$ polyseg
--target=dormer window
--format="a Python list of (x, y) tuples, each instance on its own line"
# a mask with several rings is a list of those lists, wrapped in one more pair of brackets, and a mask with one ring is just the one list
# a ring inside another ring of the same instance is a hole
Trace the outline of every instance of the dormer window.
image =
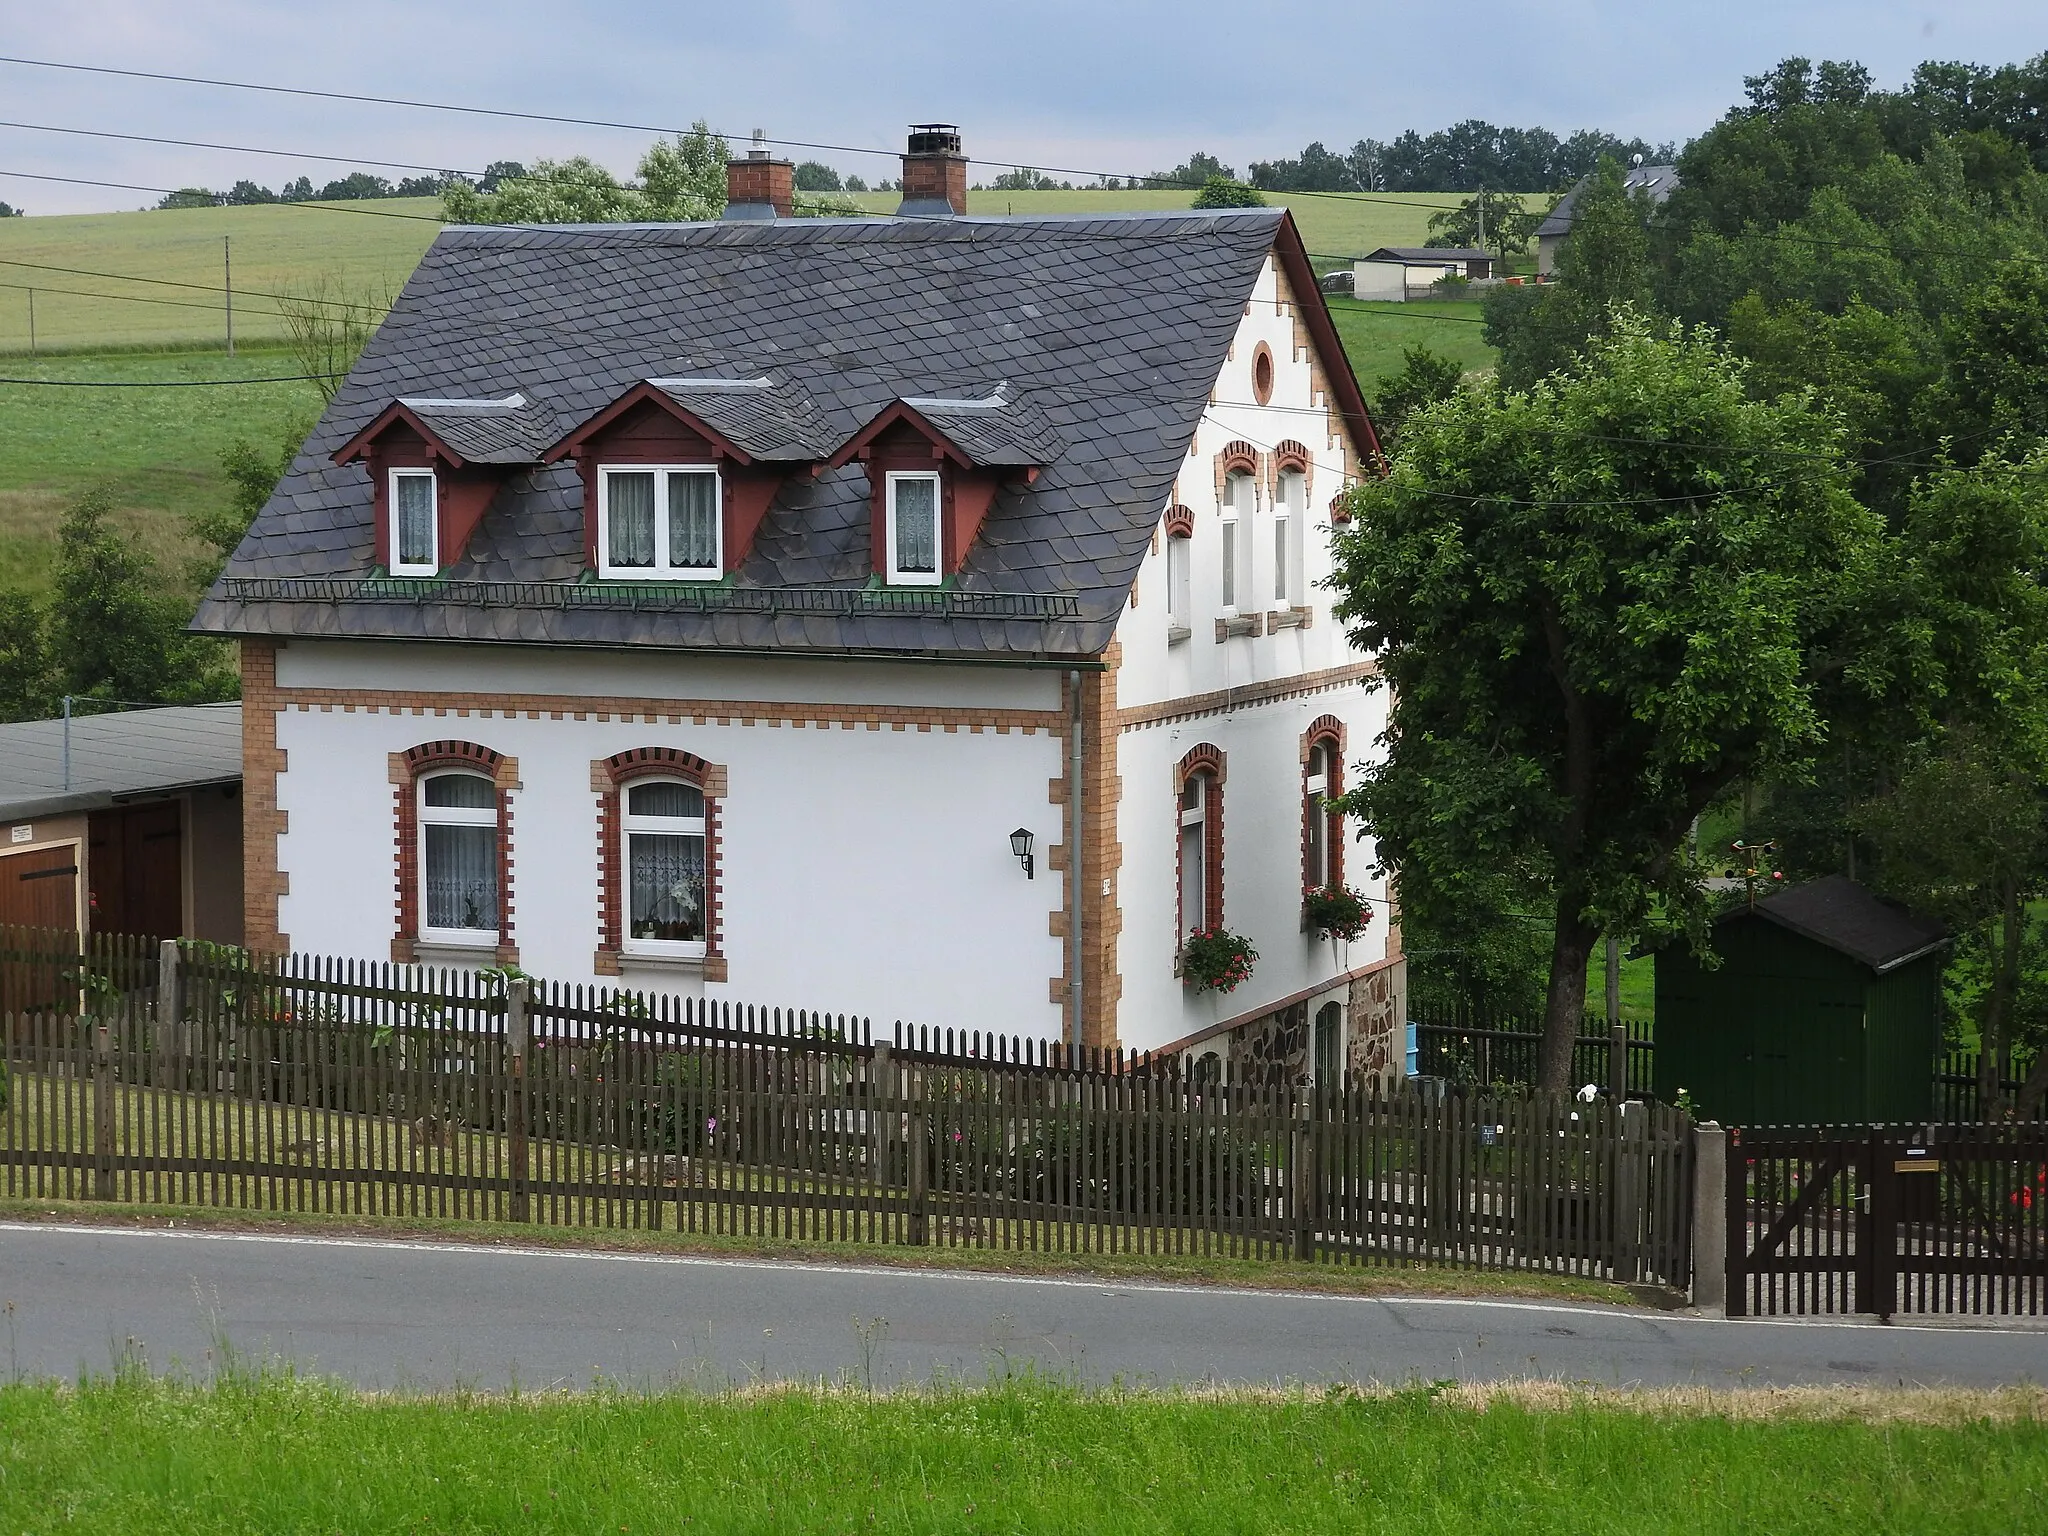
[(600, 466), (599, 574), (609, 579), (719, 580), (723, 573), (721, 485), (715, 465), (634, 466), (624, 467)]
[(395, 576), (433, 576), (439, 571), (439, 529), (437, 476), (431, 470), (395, 469), (390, 472), (391, 542), (387, 569)]
[(887, 533), (888, 563), (886, 578), (890, 585), (937, 585), (940, 581), (940, 476), (934, 472), (891, 472), (887, 474)]

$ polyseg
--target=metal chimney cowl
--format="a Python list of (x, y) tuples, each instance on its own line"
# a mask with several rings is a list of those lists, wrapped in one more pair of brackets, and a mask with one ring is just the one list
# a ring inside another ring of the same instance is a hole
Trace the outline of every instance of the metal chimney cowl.
[(967, 161), (957, 125), (943, 123), (911, 124), (906, 153), (902, 157), (902, 200), (897, 211), (900, 217), (949, 218), (967, 213)]

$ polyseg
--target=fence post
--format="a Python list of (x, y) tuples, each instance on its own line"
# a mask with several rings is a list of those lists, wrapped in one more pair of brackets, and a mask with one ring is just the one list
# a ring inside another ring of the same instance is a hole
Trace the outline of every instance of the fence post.
[(1317, 1195), (1320, 1183), (1317, 1162), (1317, 1132), (1320, 1089), (1309, 1089), (1302, 1093), (1295, 1105), (1291, 1155), (1293, 1222), (1292, 1258), (1308, 1263), (1316, 1258), (1316, 1236), (1319, 1219)]
[(103, 1020), (94, 1026), (92, 1081), (94, 1124), (95, 1197), (106, 1202), (113, 1199), (114, 1115), (110, 1028)]
[(1729, 1233), (1727, 1198), (1727, 1153), (1725, 1132), (1717, 1122), (1708, 1121), (1693, 1127), (1694, 1175), (1691, 1257), (1691, 1301), (1694, 1308), (1726, 1316), (1728, 1289), (1727, 1265)]
[(908, 1218), (906, 1239), (909, 1244), (921, 1246), (928, 1243), (928, 1185), (930, 1152), (923, 1089), (923, 1073), (914, 1067), (904, 1070), (903, 1079), (911, 1104), (908, 1118), (907, 1173)]
[(1614, 1280), (1620, 1284), (1633, 1284), (1641, 1279), (1642, 1238), (1648, 1182), (1648, 1106), (1640, 1101), (1627, 1100), (1620, 1103), (1618, 1120), (1619, 1142), (1611, 1224), (1613, 1247)]
[(156, 1087), (183, 1087), (182, 1080), (173, 1080), (171, 1075), (175, 1062), (185, 1054), (184, 998), (180, 947), (176, 940), (167, 939), (159, 943), (159, 973), (156, 1008), (155, 1055), (159, 1066), (153, 1081)]
[(530, 981), (518, 976), (506, 982), (506, 1046), (509, 1058), (508, 1114), (511, 1197), (510, 1220), (522, 1223), (529, 1221), (528, 1111), (526, 1078), (529, 1038)]
[(877, 1041), (872, 1045), (867, 1074), (867, 1119), (869, 1179), (880, 1200), (886, 1202), (887, 1191), (893, 1186), (895, 1174), (894, 1146), (897, 1116), (882, 1106), (895, 1098), (891, 1048), (887, 1042)]
[(1616, 1100), (1626, 1099), (1629, 1093), (1628, 1076), (1628, 1030), (1625, 1024), (1616, 1021), (1609, 1028), (1608, 1090)]

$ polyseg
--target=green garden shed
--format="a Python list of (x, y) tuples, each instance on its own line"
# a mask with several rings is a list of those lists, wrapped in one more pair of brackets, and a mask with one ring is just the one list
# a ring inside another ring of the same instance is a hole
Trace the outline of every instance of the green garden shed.
[(1669, 1103), (1682, 1089), (1690, 1094), (1697, 1115), (1731, 1125), (1854, 1123), (1927, 1119), (1932, 1110), (1934, 1070), (1940, 1035), (1938, 1006), (1946, 937), (1941, 927), (1843, 876), (1832, 876), (1780, 891), (1720, 917), (1711, 937), (1722, 964), (1709, 971), (1682, 941), (1665, 945), (1655, 959), (1655, 1094)]

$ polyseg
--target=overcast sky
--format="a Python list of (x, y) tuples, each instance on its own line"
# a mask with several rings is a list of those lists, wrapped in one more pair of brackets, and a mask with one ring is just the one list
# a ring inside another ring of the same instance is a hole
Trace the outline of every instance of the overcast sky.
[[(1201, 147), (1235, 165), (1292, 154), (1313, 138), (1333, 148), (1472, 118), (1566, 132), (1586, 126), (1682, 143), (1740, 98), (1742, 78), (1792, 54), (1860, 60), (1891, 85), (1925, 57), (2004, 63), (2048, 49), (2048, 11), (2039, 0), (1571, 0), (1221, 4), (1214, 0), (1006, 0), (1003, 4), (774, 0), (712, 6), (647, 0), (449, 2), (445, 0), (158, 0), (0, 0), (0, 54), (670, 126), (702, 117), (734, 139), (759, 126), (778, 137), (898, 150), (908, 121), (958, 121), (975, 158), (1135, 174), (1166, 167)], [(454, 168), (583, 152), (627, 174), (648, 134), (305, 100), (0, 64), (0, 119), (361, 158), (366, 169), (376, 159)], [(24, 171), (163, 186), (330, 179), (345, 168), (317, 161), (91, 140), (0, 126), (0, 199), (47, 213), (139, 206), (148, 195), (20, 179)], [(896, 171), (884, 156), (799, 150), (875, 181)]]

